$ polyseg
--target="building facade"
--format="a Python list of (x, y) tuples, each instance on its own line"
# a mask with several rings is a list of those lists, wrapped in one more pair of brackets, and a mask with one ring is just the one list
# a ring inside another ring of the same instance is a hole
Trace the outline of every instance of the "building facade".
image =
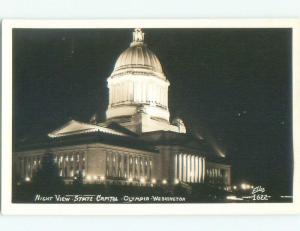
[(53, 153), (55, 162), (58, 168), (59, 174), (67, 183), (72, 183), (75, 177), (81, 174), (85, 183), (111, 183), (144, 185), (163, 184), (174, 184), (183, 183), (190, 184), (197, 183), (201, 184), (206, 183), (230, 186), (230, 165), (226, 164), (224, 157), (215, 152), (205, 140), (186, 132), (186, 127), (181, 119), (176, 119), (170, 122), (170, 114), (168, 106), (168, 88), (170, 83), (164, 73), (160, 62), (156, 55), (148, 48), (144, 41), (144, 34), (141, 29), (135, 29), (133, 33), (133, 40), (125, 51), (121, 53), (116, 62), (114, 69), (107, 80), (109, 95), (108, 107), (106, 111), (106, 120), (101, 122), (93, 120), (89, 122), (83, 122), (72, 120), (61, 127), (51, 132), (44, 138), (20, 143), (13, 153), (14, 173), (20, 181), (30, 181), (41, 166), (42, 158), (47, 151)]

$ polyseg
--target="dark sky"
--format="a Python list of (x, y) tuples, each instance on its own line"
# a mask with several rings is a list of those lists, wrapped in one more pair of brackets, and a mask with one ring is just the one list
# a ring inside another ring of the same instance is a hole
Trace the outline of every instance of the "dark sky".
[[(234, 183), (246, 180), (255, 184), (260, 184), (275, 192), (290, 193), (292, 179), (291, 92), (292, 86), (291, 73), (291, 39), (292, 31), (288, 29), (145, 29), (145, 40), (149, 47), (158, 57), (171, 84), (169, 90), (169, 106), (171, 114), (183, 118), (189, 130), (204, 137), (215, 147), (225, 153), (232, 164), (232, 174)], [(13, 110), (14, 134), (16, 139), (41, 133), (46, 133), (60, 126), (71, 118), (86, 121), (97, 111), (103, 120), (108, 100), (107, 95), (106, 80), (112, 71), (115, 62), (119, 54), (128, 47), (132, 39), (132, 30), (124, 29), (88, 29), (74, 30), (60, 29), (15, 29), (13, 35), (13, 61), (14, 101)]]

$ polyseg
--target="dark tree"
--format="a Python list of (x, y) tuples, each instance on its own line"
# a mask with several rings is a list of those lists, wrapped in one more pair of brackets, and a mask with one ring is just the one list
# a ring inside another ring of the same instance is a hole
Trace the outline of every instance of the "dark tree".
[(57, 191), (64, 185), (63, 181), (59, 175), (59, 173), (57, 165), (55, 164), (54, 157), (53, 153), (50, 151), (46, 151), (42, 159), (41, 166), (33, 177), (32, 182), (34, 187), (35, 186), (39, 191), (46, 192), (53, 192)]
[(83, 184), (83, 176), (81, 171), (74, 177), (73, 184), (73, 185), (79, 187), (77, 186), (82, 186)]

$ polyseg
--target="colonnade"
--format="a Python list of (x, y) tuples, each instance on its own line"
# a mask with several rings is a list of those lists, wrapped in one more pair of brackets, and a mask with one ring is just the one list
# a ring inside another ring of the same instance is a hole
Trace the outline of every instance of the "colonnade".
[[(54, 163), (58, 166), (59, 176), (66, 178), (73, 177), (81, 172), (84, 177), (85, 175), (86, 158), (84, 152), (73, 152), (69, 153), (61, 153), (53, 155), (54, 159)], [(43, 154), (39, 155), (31, 155), (19, 157), (16, 164), (17, 171), (22, 179), (26, 180), (30, 180), (33, 176), (36, 171), (42, 166), (42, 162)]]
[(109, 105), (111, 106), (126, 103), (132, 102), (137, 103), (149, 103), (149, 104), (153, 103), (156, 105), (166, 108), (168, 107), (168, 87), (164, 84), (160, 84), (155, 81), (148, 80), (146, 76), (142, 81), (137, 80), (133, 81), (128, 81), (128, 80), (121, 82), (114, 83), (112, 80), (109, 86)]
[(227, 180), (227, 178), (226, 171), (224, 169), (216, 168), (209, 168), (211, 169), (207, 169), (207, 179), (208, 183), (215, 184), (226, 184)]
[(68, 178), (69, 177), (73, 177), (78, 174), (81, 173), (83, 177), (86, 175), (86, 158), (84, 154), (84, 152), (75, 152), (77, 153), (61, 154), (55, 155), (55, 156), (54, 160), (58, 167), (59, 171), (59, 175), (62, 177)]
[(139, 180), (142, 179), (147, 180), (151, 179), (152, 173), (152, 158), (147, 156), (133, 155), (129, 154), (117, 153), (109, 152), (106, 156), (106, 175), (109, 179), (109, 177), (123, 178), (135, 180)]
[(191, 183), (203, 183), (205, 179), (205, 159), (206, 158), (195, 155), (185, 154), (176, 154), (175, 157), (175, 178), (179, 181)]
[(33, 156), (29, 156), (18, 158), (16, 165), (17, 171), (22, 179), (27, 179), (31, 178), (41, 165), (41, 161), (42, 157), (39, 155), (35, 155)]

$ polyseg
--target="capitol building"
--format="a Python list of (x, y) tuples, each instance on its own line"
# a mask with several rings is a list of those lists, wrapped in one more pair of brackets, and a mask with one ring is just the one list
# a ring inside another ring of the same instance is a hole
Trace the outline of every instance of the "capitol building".
[(147, 186), (160, 185), (172, 185), (181, 183), (188, 184), (197, 183), (201, 184), (206, 183), (231, 187), (231, 170), (230, 165), (226, 164), (225, 157), (214, 151), (204, 138), (197, 137), (187, 131), (184, 123), (179, 117), (171, 121), (168, 103), (168, 95), (170, 83), (157, 56), (150, 50), (144, 40), (144, 32), (140, 29), (134, 29), (133, 38), (128, 48), (123, 51), (116, 60), (113, 71), (107, 78), (107, 83), (109, 98), (105, 121), (99, 121), (92, 119), (88, 122), (72, 120), (50, 132), (45, 140), (39, 141), (24, 142), (15, 149), (13, 155), (13, 166), (14, 174), (18, 176), (20, 181), (30, 181), (41, 166), (43, 155), (50, 150), (53, 155), (60, 175), (66, 183), (72, 183), (75, 177), (80, 174), (83, 176), (83, 182), (87, 184), (98, 184), (105, 183), (143, 185)]

